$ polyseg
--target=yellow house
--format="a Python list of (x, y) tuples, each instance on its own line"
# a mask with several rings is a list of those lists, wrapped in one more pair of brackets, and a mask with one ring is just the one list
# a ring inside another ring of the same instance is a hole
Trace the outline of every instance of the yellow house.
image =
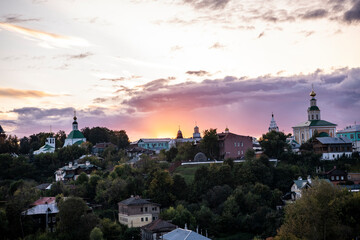
[(118, 215), (120, 223), (128, 226), (129, 227), (141, 227), (150, 223), (153, 221), (158, 219), (160, 211), (160, 204), (150, 202), (146, 199), (143, 199), (138, 196), (134, 196), (136, 197), (131, 197), (118, 203), (119, 215)]

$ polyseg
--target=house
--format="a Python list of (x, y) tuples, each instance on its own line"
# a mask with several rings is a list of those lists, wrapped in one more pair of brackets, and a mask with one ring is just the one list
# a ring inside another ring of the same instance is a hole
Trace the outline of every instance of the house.
[(132, 197), (129, 198), (118, 203), (119, 215), (118, 215), (120, 223), (128, 226), (129, 227), (141, 227), (150, 223), (153, 221), (158, 219), (160, 212), (160, 204), (150, 202), (149, 200), (140, 198), (139, 196)]
[(158, 219), (142, 227), (141, 228), (141, 232), (142, 240), (158, 240), (162, 239), (162, 236), (167, 233), (177, 228), (177, 226), (167, 221), (165, 221), (161, 219)]
[(291, 187), (291, 193), (295, 193), (293, 195), (294, 199), (291, 200), (295, 201), (301, 198), (303, 190), (308, 188), (312, 186), (311, 185), (312, 181), (310, 176), (307, 176), (309, 177), (305, 180), (304, 180), (300, 177), (296, 180), (292, 181), (294, 182), (292, 186)]
[(156, 151), (147, 149), (132, 145), (130, 145), (126, 150), (127, 155), (130, 159), (128, 163), (133, 164), (140, 160), (140, 156), (144, 154), (148, 155), (150, 156), (155, 154), (155, 152)]
[(43, 153), (54, 153), (55, 149), (55, 138), (53, 137), (48, 137), (46, 142), (44, 143), (46, 144), (39, 149), (33, 152), (34, 155), (37, 155)]
[(253, 141), (252, 137), (239, 135), (229, 132), (229, 128), (226, 128), (225, 131), (226, 132), (218, 133), (218, 139), (220, 156), (220, 160), (223, 160), (229, 158), (236, 159), (240, 159), (244, 158), (245, 154), (245, 152), (249, 149), (253, 149)]
[(352, 143), (348, 138), (344, 137), (318, 137), (312, 142), (313, 146), (314, 152), (318, 154), (322, 154), (321, 160), (333, 160), (339, 158), (344, 155), (350, 157), (352, 154)]
[(290, 145), (292, 152), (297, 153), (299, 152), (300, 148), (300, 144), (297, 142), (296, 141), (294, 136), (293, 136), (286, 138), (286, 143)]
[(137, 146), (146, 149), (156, 151), (154, 152), (159, 153), (161, 149), (162, 150), (169, 150), (170, 148), (170, 144), (169, 144), (171, 140), (170, 138), (142, 138), (137, 141), (130, 144), (130, 146)]
[(52, 183), (45, 183), (41, 184), (35, 187), (38, 189), (42, 191), (49, 190), (50, 190), (52, 186)]
[(163, 235), (163, 240), (211, 240), (210, 238), (206, 237), (195, 232), (191, 230), (188, 230), (185, 226), (185, 229), (179, 228), (176, 229), (170, 232)]
[(57, 206), (56, 199), (55, 197), (43, 197), (31, 204), (32, 207), (22, 212), (22, 216), (30, 216), (36, 228), (40, 228), (47, 231), (51, 232), (55, 232), (56, 230), (56, 215), (58, 214), (59, 210)]
[(340, 169), (337, 169), (335, 165), (334, 168), (329, 171), (325, 172), (321, 174), (324, 178), (329, 180), (329, 181), (335, 185), (337, 185), (340, 183), (345, 183), (348, 179), (348, 174), (344, 171)]
[(351, 181), (355, 184), (360, 184), (360, 173), (348, 173), (347, 176), (347, 180), (350, 181)]
[(356, 125), (351, 125), (346, 127), (342, 130), (337, 131), (336, 135), (338, 136), (336, 137), (346, 137), (352, 141), (353, 147), (353, 151), (355, 151), (360, 152), (360, 125), (358, 125), (354, 124)]
[(85, 172), (89, 178), (92, 172), (97, 170), (101, 170), (101, 168), (97, 166), (92, 164), (88, 161), (87, 160), (85, 164), (78, 164), (76, 161), (73, 165), (71, 161), (68, 165), (61, 168), (56, 171), (55, 174), (56, 181), (65, 181), (76, 180), (79, 175), (83, 172)]
[(307, 121), (300, 123), (293, 127), (293, 135), (297, 143), (303, 144), (312, 137), (313, 137), (316, 132), (323, 136), (334, 137), (335, 135), (337, 125), (335, 124), (321, 119), (320, 110), (317, 105), (317, 101), (315, 98), (316, 94), (313, 88), (309, 96), (311, 96), (309, 109), (308, 107), (307, 112)]
[(103, 143), (98, 143), (94, 146), (92, 148), (92, 152), (94, 155), (98, 155), (104, 152), (104, 150), (108, 147), (112, 147), (117, 150), (118, 149), (116, 145), (110, 142), (105, 142)]

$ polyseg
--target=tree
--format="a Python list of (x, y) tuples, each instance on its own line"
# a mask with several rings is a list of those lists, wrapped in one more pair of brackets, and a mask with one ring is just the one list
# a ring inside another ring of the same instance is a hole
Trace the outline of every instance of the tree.
[[(288, 205), (285, 209), (285, 220), (279, 231), (277, 239), (347, 239), (353, 237), (348, 235), (350, 231), (341, 217), (342, 208), (348, 204), (344, 201), (349, 193), (345, 190), (341, 190), (328, 182), (319, 180), (312, 183), (312, 187), (304, 192), (301, 199), (297, 200), (295, 204)], [(355, 216), (358, 212), (350, 213), (345, 217), (350, 219)], [(358, 200), (356, 204), (360, 204)], [(356, 218), (360, 218), (357, 215)]]
[(85, 202), (81, 198), (71, 197), (65, 200), (61, 200), (58, 205), (59, 211), (58, 216), (60, 220), (58, 224), (62, 237), (66, 239), (89, 239), (90, 231), (97, 225), (97, 220), (93, 214), (88, 214), (88, 208)]
[(291, 151), (291, 148), (289, 144), (287, 144), (286, 139), (290, 135), (286, 135), (282, 132), (271, 131), (267, 133), (262, 135), (259, 142), (266, 155), (271, 158), (275, 158), (279, 159), (281, 155), (285, 150), (286, 149), (287, 151)]
[(90, 240), (103, 240), (104, 238), (103, 239), (103, 234), (101, 230), (99, 229), (101, 228), (96, 227), (94, 228), (93, 229), (90, 234)]
[(204, 154), (212, 159), (220, 158), (219, 157), (219, 148), (218, 137), (216, 129), (210, 129), (204, 131), (203, 138), (200, 143), (200, 148), (201, 150)]
[(20, 139), (20, 147), (19, 152), (22, 154), (28, 154), (30, 151), (30, 139), (26, 137), (22, 137), (24, 138)]
[(148, 196), (155, 202), (161, 204), (161, 206), (166, 207), (170, 205), (174, 200), (174, 195), (168, 190), (171, 190), (173, 184), (173, 180), (170, 175), (168, 171), (160, 170), (160, 169), (155, 172), (148, 189)]
[(114, 222), (107, 218), (103, 218), (105, 219), (100, 220), (100, 228), (103, 234), (105, 239), (110, 240), (117, 240), (122, 233), (123, 229), (122, 228), (118, 223)]

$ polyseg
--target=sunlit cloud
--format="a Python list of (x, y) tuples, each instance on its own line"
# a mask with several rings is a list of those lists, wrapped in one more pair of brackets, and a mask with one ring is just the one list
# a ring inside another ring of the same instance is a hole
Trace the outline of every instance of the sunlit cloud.
[(59, 35), (58, 34), (50, 33), (38, 30), (31, 29), (15, 25), (8, 23), (0, 23), (0, 27), (9, 31), (17, 33), (30, 40), (37, 41), (39, 46), (47, 48), (69, 48), (79, 46), (85, 47), (90, 45), (87, 40), (75, 37)]
[(35, 90), (25, 90), (9, 88), (0, 88), (0, 98), (36, 98), (49, 97), (53, 97), (58, 96), (58, 95)]

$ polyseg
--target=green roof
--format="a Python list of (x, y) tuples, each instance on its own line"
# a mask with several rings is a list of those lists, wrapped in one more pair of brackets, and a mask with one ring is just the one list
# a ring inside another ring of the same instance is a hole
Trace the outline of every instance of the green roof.
[(297, 125), (292, 128), (298, 127), (315, 126), (335, 126), (337, 125), (324, 120), (311, 120), (309, 121), (304, 122), (297, 124), (299, 125)]
[(68, 139), (80, 139), (85, 138), (83, 134), (78, 130), (75, 130), (71, 131), (67, 138)]
[(320, 109), (316, 106), (312, 106), (307, 109), (310, 111), (320, 111)]
[(82, 140), (78, 140), (80, 141), (76, 141), (73, 145), (80, 145), (85, 141)]
[(328, 133), (324, 132), (321, 132), (319, 135), (319, 137), (329, 137)]

